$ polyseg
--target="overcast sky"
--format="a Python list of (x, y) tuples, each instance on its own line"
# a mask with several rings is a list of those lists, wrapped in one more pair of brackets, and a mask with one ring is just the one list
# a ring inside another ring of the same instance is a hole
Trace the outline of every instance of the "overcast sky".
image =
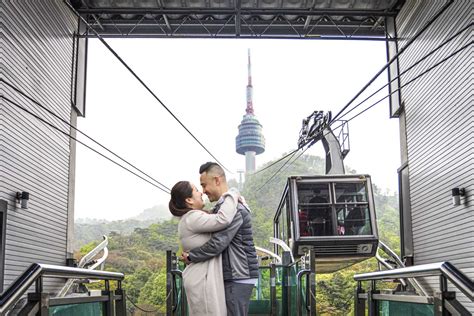
[[(108, 39), (109, 43), (149, 86), (166, 105), (223, 164), (234, 173), (228, 178), (238, 178), (236, 170), (245, 168), (245, 158), (235, 152), (235, 138), (246, 107), (247, 63), (247, 49), (251, 48), (254, 112), (263, 126), (263, 132), (266, 139), (266, 151), (257, 157), (257, 167), (296, 148), (302, 119), (317, 110), (338, 112), (373, 76), (386, 62), (385, 44), (380, 42), (345, 41), (244, 40)], [(77, 127), (169, 187), (179, 180), (189, 180), (199, 185), (198, 167), (204, 162), (213, 160), (169, 114), (137, 81), (98, 40), (89, 40), (86, 117), (78, 119)], [(78, 144), (77, 150), (75, 218), (102, 218), (113, 220), (131, 217), (157, 204), (167, 204), (169, 196)], [(392, 192), (397, 189), (397, 169), (400, 165), (398, 119), (389, 119), (388, 101), (384, 101), (349, 123), (351, 151), (345, 160), (345, 164), (361, 173), (371, 174), (376, 185)], [(323, 155), (320, 142), (308, 150), (308, 154)], [(387, 82), (386, 73), (371, 88), (371, 92)], [(387, 95), (385, 89), (379, 97)]]

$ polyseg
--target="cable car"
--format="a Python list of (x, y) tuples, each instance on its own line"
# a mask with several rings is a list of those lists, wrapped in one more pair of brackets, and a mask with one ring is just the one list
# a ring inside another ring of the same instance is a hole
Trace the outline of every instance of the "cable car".
[(305, 256), (311, 249), (315, 254), (317, 273), (324, 273), (333, 272), (374, 256), (377, 250), (378, 238), (374, 205), (372, 187), (370, 176), (366, 175), (328, 175), (324, 176), (295, 176), (289, 177), (274, 219), (274, 237), (284, 241), (290, 248), (294, 257)]
[[(370, 175), (345, 175), (343, 159), (350, 150), (344, 146), (344, 139), (348, 139), (348, 134), (342, 133), (342, 144), (335, 136), (329, 125), (331, 118), (329, 112), (325, 117), (321, 111), (315, 112), (303, 121), (303, 127), (300, 134), (299, 147), (321, 140), (326, 152), (326, 175), (312, 176), (295, 176), (289, 177), (274, 218), (274, 238), (284, 241), (291, 251), (293, 257), (306, 256), (311, 250), (314, 254), (316, 265), (316, 273), (325, 273), (337, 271), (376, 255), (378, 243), (378, 238), (373, 193)], [(278, 255), (279, 248), (275, 247)]]

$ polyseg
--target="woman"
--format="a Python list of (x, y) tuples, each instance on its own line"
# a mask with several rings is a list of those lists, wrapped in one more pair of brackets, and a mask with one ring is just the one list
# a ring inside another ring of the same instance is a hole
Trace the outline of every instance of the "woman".
[[(169, 203), (170, 213), (181, 218), (178, 227), (178, 233), (183, 250), (187, 252), (206, 243), (211, 237), (211, 233), (225, 228), (231, 223), (236, 212), (239, 195), (236, 191), (229, 191), (222, 196), (224, 200), (217, 214), (210, 214), (202, 210), (204, 204), (201, 193), (190, 182), (180, 181), (174, 185), (171, 191), (171, 199)], [(198, 315), (214, 315), (219, 316), (226, 315), (225, 293), (223, 277), (221, 256), (219, 255), (207, 261), (189, 264), (183, 272), (183, 282), (187, 298), (189, 316)]]

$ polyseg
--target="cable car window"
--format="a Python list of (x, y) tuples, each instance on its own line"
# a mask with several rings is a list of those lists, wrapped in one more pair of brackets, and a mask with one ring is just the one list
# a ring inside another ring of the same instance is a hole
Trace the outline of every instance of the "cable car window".
[(300, 236), (333, 236), (332, 224), (331, 207), (309, 206), (311, 207), (300, 207), (298, 212), (299, 218), (300, 232)]
[(333, 230), (333, 223), (331, 202), (330, 195), (330, 188), (328, 183), (298, 183), (298, 213), (300, 236), (330, 236), (334, 235)]
[(309, 203), (313, 204), (326, 203), (331, 203), (330, 196), (330, 192), (328, 183), (297, 183), (298, 195), (298, 202), (303, 204)]
[(359, 182), (355, 183), (334, 183), (336, 204), (337, 230), (337, 235), (368, 235), (372, 234), (369, 212), (368, 200), (366, 186), (365, 182)]
[(287, 236), (288, 228), (288, 204), (289, 204), (288, 200), (288, 196), (286, 196), (284, 205), (283, 206), (280, 214), (278, 226), (279, 226), (279, 234), (278, 238), (286, 242), (287, 242), (288, 234)]
[(347, 205), (343, 206), (337, 206), (336, 210), (337, 214), (337, 235), (371, 235), (372, 233), (370, 222), (368, 205), (364, 206), (358, 205)]
[(367, 193), (365, 183), (335, 183), (335, 189), (336, 203), (367, 203), (368, 199), (367, 198)]

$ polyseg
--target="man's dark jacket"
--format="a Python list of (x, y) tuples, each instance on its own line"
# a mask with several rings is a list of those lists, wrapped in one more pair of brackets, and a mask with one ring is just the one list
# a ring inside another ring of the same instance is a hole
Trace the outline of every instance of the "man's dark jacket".
[[(223, 275), (225, 281), (237, 280), (253, 278), (258, 278), (258, 262), (252, 234), (251, 217), (250, 210), (245, 206), (239, 202), (237, 206), (237, 211), (230, 225), (226, 228), (220, 231), (214, 233), (209, 241), (200, 247), (194, 249), (189, 252), (189, 257), (192, 262), (199, 262), (207, 260), (222, 253)], [(217, 213), (222, 203), (215, 205), (213, 212)]]

